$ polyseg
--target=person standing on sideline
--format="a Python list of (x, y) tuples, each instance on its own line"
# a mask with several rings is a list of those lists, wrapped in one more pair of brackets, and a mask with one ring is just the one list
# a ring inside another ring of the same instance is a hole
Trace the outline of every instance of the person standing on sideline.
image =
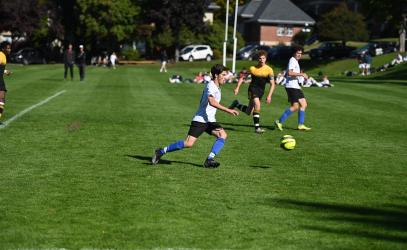
[(68, 67), (70, 71), (71, 80), (73, 80), (73, 68), (75, 60), (75, 53), (72, 48), (73, 48), (72, 44), (70, 44), (69, 43), (68, 48), (64, 53), (64, 79), (65, 81), (67, 79)]
[(79, 52), (77, 58), (77, 63), (79, 71), (80, 79), (80, 81), (83, 81), (85, 77), (85, 73), (86, 59), (86, 54), (84, 50), (84, 46), (83, 45), (79, 45)]
[(109, 60), (110, 58), (111, 67), (114, 69), (116, 69), (116, 66), (115, 66), (117, 59), (116, 53), (115, 52), (111, 52), (113, 53), (111, 54)]
[(234, 116), (238, 116), (239, 112), (231, 109), (229, 109), (220, 104), (221, 96), (221, 92), (220, 88), (225, 82), (228, 69), (224, 66), (216, 63), (211, 69), (212, 79), (205, 87), (200, 100), (199, 108), (192, 120), (186, 139), (177, 141), (163, 148), (156, 149), (152, 159), (152, 164), (157, 164), (164, 154), (186, 148), (191, 148), (202, 133), (205, 132), (216, 137), (216, 140), (212, 148), (210, 153), (205, 161), (203, 166), (207, 168), (216, 168), (221, 164), (214, 160), (214, 158), (224, 146), (227, 134), (220, 124), (216, 122), (216, 118), (215, 117), (217, 109), (221, 110)]
[(7, 62), (6, 56), (11, 53), (11, 46), (9, 42), (6, 41), (1, 43), (0, 60), (0, 119), (2, 115), (4, 110), (5, 102), (5, 98), (7, 90), (5, 84), (4, 80), (3, 75), (7, 75), (7, 76), (11, 74), (11, 72), (5, 69)]
[(166, 63), (167, 65), (168, 59), (167, 53), (165, 49), (163, 49), (162, 48), (160, 57), (161, 63), (160, 73), (161, 72), (167, 72)]
[(275, 127), (281, 131), (283, 130), (283, 124), (286, 119), (294, 112), (298, 110), (298, 130), (307, 131), (312, 129), (304, 125), (305, 115), (305, 111), (307, 107), (307, 102), (304, 95), (300, 85), (299, 84), (299, 78), (302, 77), (307, 80), (308, 75), (300, 70), (300, 67), (298, 62), (302, 56), (303, 50), (302, 48), (295, 48), (293, 55), (290, 59), (288, 64), (287, 73), (287, 81), (285, 85), (285, 89), (288, 97), (288, 101), (292, 105), (285, 110), (279, 119), (274, 122)]
[[(271, 98), (275, 88), (274, 74), (272, 68), (267, 65), (266, 66), (267, 54), (263, 49), (258, 52), (258, 62), (257, 66), (251, 66), (249, 70), (251, 77), (251, 82), (248, 88), (248, 92), (249, 104), (245, 105), (241, 104), (238, 100), (234, 100), (229, 107), (231, 109), (237, 108), (244, 112), (248, 115), (252, 114), (255, 132), (260, 134), (266, 131), (260, 127), (261, 98), (263, 97), (266, 83), (270, 83), (270, 88), (268, 93), (266, 102), (269, 104), (271, 103)], [(234, 94), (237, 95), (239, 91), (240, 87), (244, 80), (242, 76), (238, 81), (236, 88), (234, 90)]]

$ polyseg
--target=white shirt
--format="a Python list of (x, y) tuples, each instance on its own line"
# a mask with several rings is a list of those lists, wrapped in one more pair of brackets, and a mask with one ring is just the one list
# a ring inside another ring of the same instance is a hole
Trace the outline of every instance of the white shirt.
[(111, 63), (114, 65), (117, 59), (117, 56), (115, 54), (111, 54), (110, 59)]
[(300, 73), (300, 67), (298, 61), (293, 57), (290, 58), (287, 71), (287, 82), (285, 85), (286, 88), (290, 88), (301, 89), (297, 77), (292, 77), (288, 76), (288, 72), (291, 70), (295, 73)]
[(199, 108), (194, 117), (193, 116), (193, 121), (204, 123), (212, 122), (216, 122), (215, 114), (216, 114), (217, 109), (209, 104), (208, 98), (209, 96), (213, 96), (217, 102), (220, 102), (221, 98), (221, 92), (219, 87), (211, 80), (206, 86), (202, 94)]

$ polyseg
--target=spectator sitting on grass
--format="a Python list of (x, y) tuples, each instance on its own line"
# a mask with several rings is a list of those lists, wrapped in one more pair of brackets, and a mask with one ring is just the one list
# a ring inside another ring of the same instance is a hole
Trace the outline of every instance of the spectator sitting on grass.
[(178, 75), (174, 75), (169, 78), (169, 82), (172, 83), (182, 83), (183, 81), (183, 77), (181, 75), (177, 74)]
[(197, 84), (203, 83), (204, 80), (204, 76), (202, 72), (199, 72), (195, 77), (193, 81), (195, 83), (199, 83)]

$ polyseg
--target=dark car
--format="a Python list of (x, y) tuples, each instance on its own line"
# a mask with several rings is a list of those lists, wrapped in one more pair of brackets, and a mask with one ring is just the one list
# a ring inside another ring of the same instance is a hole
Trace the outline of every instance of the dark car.
[(351, 52), (351, 57), (356, 57), (360, 56), (366, 52), (368, 52), (370, 55), (375, 56), (389, 53), (397, 51), (397, 43), (393, 42), (375, 42), (373, 41), (368, 43), (362, 47), (356, 49)]
[(349, 57), (351, 53), (355, 48), (353, 47), (346, 46), (341, 43), (337, 42), (323, 42), (318, 48), (312, 49), (310, 50), (309, 55), (311, 59), (323, 59), (340, 58)]
[(249, 55), (247, 59), (250, 60), (257, 60), (257, 55), (258, 51), (263, 50), (267, 52), (271, 49), (269, 46), (263, 45), (258, 45), (253, 49), (251, 50), (251, 54)]
[(259, 45), (254, 44), (250, 44), (238, 50), (236, 54), (237, 59), (244, 60), (250, 59), (249, 58), (253, 52)]
[(32, 48), (24, 48), (11, 55), (10, 58), (12, 63), (20, 63), (25, 65), (30, 64), (45, 64), (46, 62), (45, 58), (40, 51), (37, 50)]
[(289, 46), (279, 45), (274, 47), (273, 47), (267, 51), (268, 53), (267, 61), (280, 60), (287, 60), (292, 57), (294, 49), (292, 46)]

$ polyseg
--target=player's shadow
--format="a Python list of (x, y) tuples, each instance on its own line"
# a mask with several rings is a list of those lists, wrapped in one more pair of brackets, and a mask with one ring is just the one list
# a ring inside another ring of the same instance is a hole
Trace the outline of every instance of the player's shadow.
[[(227, 127), (223, 125), (227, 125), (229, 124), (221, 123), (222, 127), (227, 131), (239, 131), (243, 132), (243, 130), (238, 130), (234, 128), (230, 127)], [(184, 124), (185, 127), (190, 127), (190, 124)]]
[[(157, 165), (154, 165), (154, 166), (160, 165), (171, 165), (174, 163), (190, 165), (196, 167), (203, 167), (203, 165), (196, 164), (194, 163), (179, 161), (172, 161), (164, 159), (161, 159)], [(151, 162), (152, 157), (151, 156), (133, 155), (127, 155), (125, 156), (143, 161), (144, 161), (143, 164), (145, 165), (149, 165), (153, 166)]]
[[(221, 124), (224, 125), (238, 127), (247, 127), (253, 129), (254, 125), (250, 123), (246, 124), (243, 124), (227, 123), (222, 122)], [(276, 130), (275, 126), (273, 125), (261, 125), (261, 127), (266, 129), (269, 130)], [(284, 130), (298, 130), (297, 128), (289, 127), (284, 127)], [(224, 127), (227, 130), (234, 130), (238, 131), (247, 132), (247, 131), (232, 129), (234, 128)]]
[(271, 168), (271, 166), (259, 165), (252, 165), (249, 167), (254, 168), (267, 169)]
[(315, 223), (304, 223), (301, 227), (307, 230), (318, 231), (333, 234), (354, 237), (358, 237), (398, 243), (407, 243), (407, 206), (404, 198), (400, 198), (400, 204), (384, 204), (379, 207), (373, 207), (345, 204), (340, 204), (310, 201), (304, 201), (289, 199), (266, 199), (265, 203), (276, 208), (297, 210), (307, 214), (310, 219)]

